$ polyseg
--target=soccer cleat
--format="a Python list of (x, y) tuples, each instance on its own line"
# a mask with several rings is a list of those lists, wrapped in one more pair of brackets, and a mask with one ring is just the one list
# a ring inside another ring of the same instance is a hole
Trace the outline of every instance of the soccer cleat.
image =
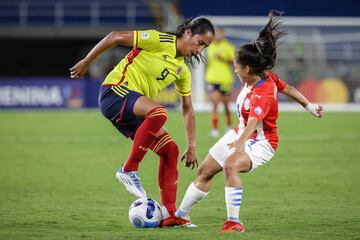
[(123, 166), (117, 171), (116, 175), (116, 179), (124, 185), (127, 191), (140, 198), (142, 198), (146, 197), (146, 193), (144, 189), (143, 189), (141, 185), (140, 180), (137, 175), (138, 173), (137, 171), (125, 172), (124, 173)]
[(226, 222), (225, 220), (223, 227), (218, 231), (221, 232), (241, 232), (241, 233), (245, 232), (245, 228), (243, 224), (241, 223), (229, 220), (227, 220)]
[(160, 227), (164, 228), (165, 227), (195, 227), (196, 225), (191, 224), (191, 220), (189, 219), (179, 218), (175, 216), (172, 215), (168, 217), (167, 218), (162, 220), (159, 226)]

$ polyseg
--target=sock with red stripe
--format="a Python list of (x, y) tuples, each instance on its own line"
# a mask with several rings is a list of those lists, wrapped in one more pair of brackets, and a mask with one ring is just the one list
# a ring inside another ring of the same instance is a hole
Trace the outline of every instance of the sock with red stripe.
[(159, 168), (158, 175), (158, 182), (160, 190), (162, 205), (165, 206), (170, 215), (174, 215), (176, 208), (176, 200), (177, 186), (178, 174), (177, 167), (179, 152), (178, 146), (170, 136), (166, 133), (160, 136), (154, 141), (150, 147), (160, 158)]
[(168, 111), (163, 107), (157, 107), (148, 112), (143, 122), (137, 130), (134, 137), (134, 141), (132, 147), (129, 157), (125, 163), (123, 169), (126, 172), (133, 171), (137, 171), (139, 164), (143, 158), (149, 147), (156, 137), (157, 132), (160, 130), (165, 123), (167, 119)]
[(213, 113), (212, 116), (212, 129), (217, 130), (218, 128), (218, 117), (217, 113)]

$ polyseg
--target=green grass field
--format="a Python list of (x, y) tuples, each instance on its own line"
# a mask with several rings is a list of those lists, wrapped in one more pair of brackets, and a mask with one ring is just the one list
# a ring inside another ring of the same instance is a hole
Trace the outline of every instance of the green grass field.
[[(135, 199), (116, 181), (114, 176), (117, 169), (127, 158), (131, 142), (122, 137), (96, 110), (84, 111), (57, 111), (0, 111), (0, 239), (186, 239), (192, 240), (233, 239), (360, 239), (360, 113), (328, 113), (324, 119), (316, 119), (306, 113), (281, 113), (279, 119), (280, 143), (276, 157), (267, 165), (250, 174), (241, 174), (244, 185), (244, 196), (241, 211), (241, 218), (246, 227), (246, 234), (219, 234), (217, 230), (226, 218), (224, 199), (224, 176), (220, 173), (214, 180), (213, 187), (208, 197), (194, 208), (192, 214), (192, 221), (200, 227), (192, 229), (134, 229), (128, 221), (128, 208)], [(148, 152), (139, 170), (143, 185), (149, 196), (160, 202), (157, 184), (157, 171), (158, 161), (155, 154)], [(197, 135), (198, 155), (201, 162), (209, 148), (216, 140), (209, 137), (209, 115), (205, 113), (197, 113)], [(186, 143), (183, 129), (181, 113), (171, 112), (166, 127), (183, 152)], [(189, 183), (194, 179), (196, 171), (188, 169), (179, 162), (178, 206)]]

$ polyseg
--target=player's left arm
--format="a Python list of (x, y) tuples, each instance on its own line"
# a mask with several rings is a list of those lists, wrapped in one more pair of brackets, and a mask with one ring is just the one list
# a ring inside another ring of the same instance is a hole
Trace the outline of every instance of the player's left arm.
[(322, 117), (324, 113), (323, 108), (321, 105), (311, 103), (308, 99), (304, 96), (294, 87), (288, 84), (287, 84), (285, 88), (282, 90), (282, 94), (283, 93), (297, 102), (301, 105), (308, 111), (313, 115), (320, 118)]
[(217, 59), (223, 62), (227, 63), (227, 64), (232, 66), (233, 64), (233, 58), (230, 59), (230, 58), (223, 57), (222, 55), (218, 54), (216, 56)]
[(250, 138), (257, 128), (259, 121), (257, 117), (249, 117), (248, 120), (247, 124), (240, 138), (233, 142), (228, 144), (229, 147), (231, 148), (235, 148), (235, 152), (244, 152), (245, 150), (245, 142)]
[(195, 166), (198, 167), (196, 148), (195, 133), (195, 116), (191, 98), (191, 95), (187, 96), (182, 96), (182, 104), (183, 116), (185, 125), (185, 129), (187, 134), (188, 141), (188, 145), (186, 150), (184, 154), (182, 155), (181, 160), (182, 162), (185, 158), (185, 166), (194, 168)]
[(291, 98), (295, 101), (297, 102), (313, 115), (320, 118), (323, 116), (323, 107), (320, 105), (311, 103), (308, 99), (304, 96), (294, 87), (288, 84), (279, 78), (274, 72), (268, 70), (267, 74), (272, 78), (275, 83), (278, 90), (279, 91)]

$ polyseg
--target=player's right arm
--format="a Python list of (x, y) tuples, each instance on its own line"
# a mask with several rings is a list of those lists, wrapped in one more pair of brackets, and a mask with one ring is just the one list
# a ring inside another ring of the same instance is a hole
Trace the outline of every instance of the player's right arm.
[(185, 166), (194, 168), (195, 166), (198, 167), (196, 148), (195, 135), (195, 116), (193, 107), (191, 97), (190, 95), (186, 96), (182, 96), (182, 100), (183, 116), (185, 125), (185, 129), (187, 134), (188, 140), (188, 144), (187, 148), (185, 152), (181, 158), (181, 162), (185, 160)]
[(89, 52), (85, 58), (81, 60), (75, 65), (71, 68), (70, 69), (70, 74), (71, 78), (78, 78), (83, 77), (86, 72), (88, 67), (100, 54), (109, 49), (117, 45), (129, 46), (133, 46), (134, 38), (134, 32), (132, 31), (114, 31), (110, 33), (105, 37)]

